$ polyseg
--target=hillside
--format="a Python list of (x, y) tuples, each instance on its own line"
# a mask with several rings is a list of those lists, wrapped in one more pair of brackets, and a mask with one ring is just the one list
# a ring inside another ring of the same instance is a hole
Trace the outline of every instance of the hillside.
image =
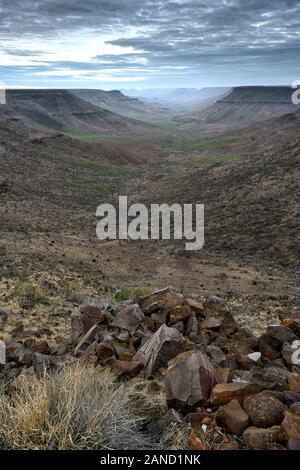
[(125, 118), (117, 114), (96, 106), (74, 95), (66, 90), (7, 90), (7, 104), (0, 107), (0, 117), (16, 122), (18, 121), (29, 126), (37, 127), (44, 130), (48, 129), (62, 132), (79, 131), (77, 132), (108, 134), (142, 134), (149, 131), (149, 127), (138, 121), (129, 118)]
[(247, 86), (243, 87), (235, 87), (222, 98), (208, 108), (197, 114), (185, 115), (186, 122), (202, 124), (220, 124), (240, 126), (262, 121), (278, 116), (294, 112), (295, 108), (291, 101), (292, 91), (291, 87), (272, 87)]
[(132, 118), (144, 120), (152, 120), (156, 118), (162, 118), (170, 112), (166, 107), (143, 102), (136, 98), (125, 96), (121, 91), (115, 90), (109, 91), (84, 89), (86, 90), (70, 90), (71, 93), (80, 98), (94, 105), (118, 114)]
[(136, 188), (132, 188), (132, 192), (147, 202), (188, 203), (205, 203), (206, 242), (204, 250), (222, 253), (230, 253), (237, 258), (246, 258), (250, 256), (278, 263), (299, 270), (298, 260), (300, 255), (298, 237), (300, 226), (300, 141), (298, 137), (299, 119), (293, 114), (267, 121), (258, 129), (259, 125), (246, 128), (248, 139), (240, 144), (239, 154), (230, 155), (230, 144), (226, 150), (223, 142), (233, 138), (225, 134), (225, 137), (219, 136), (220, 147), (207, 147), (203, 152), (182, 161), (179, 157), (170, 162), (164, 177), (155, 181), (139, 183)]

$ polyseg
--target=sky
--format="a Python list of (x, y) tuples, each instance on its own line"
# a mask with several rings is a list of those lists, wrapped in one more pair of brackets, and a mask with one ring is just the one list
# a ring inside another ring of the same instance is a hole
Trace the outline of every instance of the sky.
[(300, 78), (300, 1), (288, 0), (172, 0), (18, 0), (0, 0), (0, 78), (2, 86), (15, 87), (127, 89), (193, 87), (251, 85), (270, 85), (289, 84)]

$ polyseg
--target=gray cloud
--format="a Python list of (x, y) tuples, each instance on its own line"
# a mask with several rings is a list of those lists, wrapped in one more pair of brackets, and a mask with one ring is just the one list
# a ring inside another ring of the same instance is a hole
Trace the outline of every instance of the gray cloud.
[[(43, 71), (63, 67), (73, 69), (79, 68), (92, 71), (107, 70), (119, 67), (129, 72), (140, 74), (143, 67), (144, 74), (165, 73), (173, 68), (173, 73), (179, 75), (183, 73), (179, 68), (197, 74), (206, 70), (210, 73), (232, 73), (245, 70), (272, 76), (270, 68), (275, 72), (285, 67), (287, 80), (294, 79), (299, 69), (298, 60), (300, 49), (300, 2), (295, 0), (212, 0), (208, 1), (198, 0), (87, 0), (83, 3), (76, 0), (0, 0), (0, 50), (15, 56), (37, 56), (37, 70)], [(53, 62), (48, 66), (38, 64), (38, 57), (42, 52), (14, 49), (6, 43), (16, 37), (52, 39), (61, 33), (78, 31), (78, 35), (85, 27), (100, 33), (120, 31), (130, 26), (137, 29), (136, 33), (129, 37), (122, 36), (110, 41), (109, 44), (125, 47), (132, 47), (136, 54), (124, 54), (120, 56), (96, 55), (91, 63), (62, 62)], [(135, 63), (134, 59), (145, 59), (145, 65)]]

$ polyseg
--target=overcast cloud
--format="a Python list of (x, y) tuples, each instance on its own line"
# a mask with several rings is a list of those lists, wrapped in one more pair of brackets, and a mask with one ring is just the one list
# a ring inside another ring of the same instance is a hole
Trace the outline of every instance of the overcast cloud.
[(299, 54), (300, 50), (300, 2), (292, 0), (221, 0), (217, 1), (187, 0), (87, 0), (83, 3), (76, 0), (10, 0), (0, 0), (0, 80), (11, 86), (126, 88), (228, 86), (242, 84), (288, 84), (300, 78)]

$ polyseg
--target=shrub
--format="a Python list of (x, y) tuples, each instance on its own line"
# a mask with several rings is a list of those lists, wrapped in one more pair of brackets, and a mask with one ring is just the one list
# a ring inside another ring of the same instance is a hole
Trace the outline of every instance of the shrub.
[(50, 449), (66, 450), (85, 449), (143, 449), (156, 448), (149, 438), (142, 430), (144, 416), (137, 416), (136, 398), (138, 391), (135, 382), (118, 382), (109, 370), (101, 369), (76, 364), (71, 366), (65, 366), (52, 375), (46, 375), (38, 381), (25, 381), (23, 388), (11, 396), (0, 394), (0, 447), (7, 449), (45, 450)]
[(20, 282), (15, 286), (14, 294), (20, 306), (23, 308), (31, 309), (36, 305), (40, 303), (44, 303), (47, 298), (47, 293), (45, 289), (43, 289), (36, 285), (28, 281)]

